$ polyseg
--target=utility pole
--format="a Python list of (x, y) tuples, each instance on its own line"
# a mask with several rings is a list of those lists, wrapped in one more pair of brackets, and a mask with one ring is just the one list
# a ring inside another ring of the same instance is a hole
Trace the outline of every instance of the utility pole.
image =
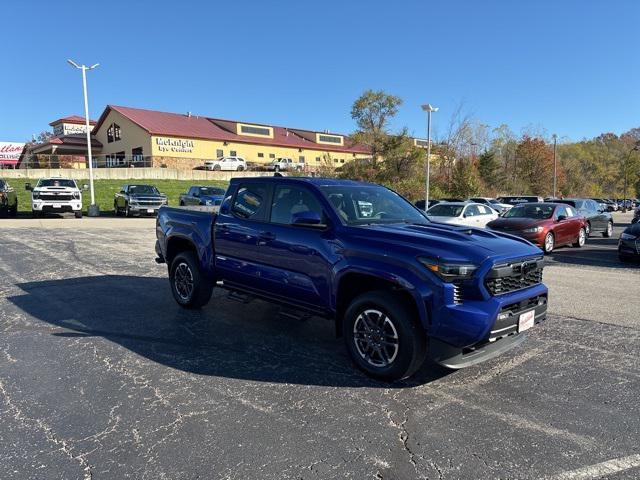
[(431, 144), (431, 114), (438, 111), (438, 107), (434, 107), (430, 104), (426, 104), (421, 106), (422, 110), (427, 112), (427, 150), (426, 169), (425, 192), (425, 212), (429, 207), (429, 199), (430, 177), (430, 166)]
[(557, 135), (554, 133), (552, 136), (554, 144), (553, 145), (553, 199), (557, 198), (557, 156), (556, 152), (557, 148)]
[(84, 100), (85, 117), (86, 135), (88, 156), (89, 170), (90, 190), (91, 202), (87, 214), (91, 217), (95, 217), (100, 216), (99, 207), (95, 202), (93, 167), (91, 141), (91, 134), (88, 103), (88, 96), (86, 76), (86, 71), (94, 69), (100, 64), (95, 64), (90, 67), (83, 65), (79, 65), (71, 60), (67, 60), (68, 63), (74, 67), (82, 71), (83, 90)]

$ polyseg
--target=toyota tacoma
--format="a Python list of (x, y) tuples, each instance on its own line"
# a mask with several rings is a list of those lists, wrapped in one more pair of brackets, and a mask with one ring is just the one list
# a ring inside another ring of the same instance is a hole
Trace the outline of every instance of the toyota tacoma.
[(346, 348), (354, 363), (371, 376), (391, 382), (414, 374), (428, 355), (447, 368), (462, 368), (492, 358), (523, 342), (526, 331), (546, 318), (547, 289), (542, 282), (543, 252), (525, 239), (477, 228), (431, 223), (424, 214), (395, 192), (379, 185), (346, 180), (292, 177), (233, 178), (218, 213), (161, 207), (157, 220), (156, 262), (167, 263), (171, 290), (177, 303), (185, 308), (202, 308), (210, 299), (215, 285), (245, 300), (257, 298), (283, 305), (286, 309), (328, 318), (334, 323), (337, 335), (344, 337)]

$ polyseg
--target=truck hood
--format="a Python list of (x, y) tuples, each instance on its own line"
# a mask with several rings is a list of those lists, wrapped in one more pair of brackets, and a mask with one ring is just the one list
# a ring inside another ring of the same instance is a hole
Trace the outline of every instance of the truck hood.
[(428, 224), (389, 224), (371, 225), (351, 227), (351, 231), (355, 237), (361, 238), (365, 243), (380, 242), (380, 246), (387, 255), (393, 255), (393, 251), (397, 249), (404, 254), (424, 255), (434, 258), (441, 258), (449, 260), (468, 261), (479, 264), (490, 258), (494, 260), (509, 259), (541, 255), (543, 251), (526, 240), (515, 236), (489, 230), (470, 227), (435, 223)]
[(60, 193), (70, 193), (77, 192), (81, 191), (77, 188), (67, 187), (60, 187), (50, 186), (48, 187), (38, 187), (34, 188), (33, 192)]
[(162, 199), (166, 198), (166, 195), (162, 194), (131, 194), (128, 196), (132, 199)]

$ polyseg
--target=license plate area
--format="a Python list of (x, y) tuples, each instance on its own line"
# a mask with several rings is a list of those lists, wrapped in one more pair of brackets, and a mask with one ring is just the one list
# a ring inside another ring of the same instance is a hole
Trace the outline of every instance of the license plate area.
[(147, 209), (147, 213), (154, 213), (154, 209)]
[(519, 315), (518, 324), (518, 332), (522, 332), (527, 330), (533, 327), (535, 322), (535, 310), (530, 310)]

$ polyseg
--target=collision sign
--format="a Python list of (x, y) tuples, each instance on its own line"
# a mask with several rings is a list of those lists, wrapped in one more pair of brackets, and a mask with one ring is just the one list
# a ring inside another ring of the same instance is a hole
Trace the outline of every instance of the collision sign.
[(0, 165), (13, 165), (17, 164), (24, 150), (25, 143), (17, 142), (0, 142)]

